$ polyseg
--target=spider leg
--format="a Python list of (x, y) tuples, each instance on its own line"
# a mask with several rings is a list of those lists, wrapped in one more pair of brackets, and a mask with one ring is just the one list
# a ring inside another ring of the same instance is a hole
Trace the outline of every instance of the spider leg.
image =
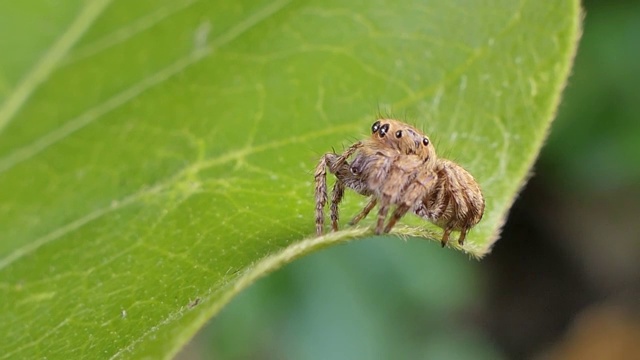
[(462, 229), (459, 237), (458, 240), (459, 245), (464, 245), (464, 241), (467, 233), (469, 230), (469, 229), (470, 228), (466, 227)]
[(367, 204), (349, 223), (349, 225), (355, 225), (369, 214), (370, 211), (374, 208), (377, 203), (377, 201), (376, 197), (372, 196)]
[[(328, 167), (330, 172), (335, 174), (351, 155), (353, 155), (359, 148), (363, 146), (362, 142), (357, 142), (349, 147), (343, 154), (338, 156), (334, 153), (327, 153), (322, 156), (315, 169), (314, 177), (315, 179), (315, 211), (316, 233), (318, 235), (322, 235), (324, 226), (324, 207), (327, 201), (327, 193), (326, 168)], [(335, 213), (336, 218), (334, 226), (335, 230), (337, 226), (337, 206), (340, 201), (338, 200), (335, 205), (336, 210)], [(335, 196), (339, 194), (332, 194), (332, 201)], [(334, 192), (337, 191), (334, 185)], [(341, 192), (344, 193), (344, 187)], [(332, 203), (332, 211), (334, 206)], [(342, 195), (339, 195), (340, 200)], [(332, 220), (334, 214), (332, 213)]]
[(410, 208), (410, 207), (404, 204), (400, 205), (396, 208), (388, 222), (386, 228), (385, 226), (384, 232), (387, 233), (393, 228), (397, 221), (405, 215)]
[[(339, 167), (343, 165), (349, 157), (353, 155), (357, 150), (363, 146), (362, 142), (356, 142), (348, 148), (340, 155), (336, 157), (332, 157), (332, 159), (329, 159), (327, 163), (328, 163), (330, 171), (335, 174)], [(328, 154), (324, 156), (327, 157)]]
[(345, 186), (343, 182), (338, 179), (333, 187), (331, 200), (330, 215), (332, 223), (332, 231), (338, 231), (339, 209), (339, 205), (344, 195)]
[(389, 201), (389, 199), (383, 197), (381, 200), (378, 214), (378, 218), (376, 227), (375, 232), (376, 235), (379, 235), (383, 233), (384, 225), (388, 211), (390, 206)]
[(451, 225), (447, 225), (445, 229), (444, 230), (443, 236), (441, 240), (441, 245), (443, 248), (447, 245), (451, 231), (453, 230), (453, 227)]
[(326, 203), (327, 199), (326, 171), (328, 154), (325, 154), (320, 160), (316, 167), (314, 176), (315, 178), (315, 213), (316, 231), (317, 235), (321, 235), (323, 233), (324, 219), (324, 207)]

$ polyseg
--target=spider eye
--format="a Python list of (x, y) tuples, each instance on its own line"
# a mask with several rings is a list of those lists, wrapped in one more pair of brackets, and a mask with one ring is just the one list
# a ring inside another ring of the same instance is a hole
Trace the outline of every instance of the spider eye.
[(424, 139), (423, 137), (423, 144), (426, 146), (430, 145), (429, 144), (429, 139), (425, 137)]
[(399, 130), (395, 133), (396, 138), (401, 138), (402, 136), (402, 132), (403, 131)]
[(379, 131), (379, 135), (381, 138), (384, 137), (389, 130), (389, 124), (383, 124), (382, 126), (381, 124)]
[(372, 133), (376, 133), (380, 128), (380, 121), (376, 121), (372, 126), (371, 128), (372, 132)]

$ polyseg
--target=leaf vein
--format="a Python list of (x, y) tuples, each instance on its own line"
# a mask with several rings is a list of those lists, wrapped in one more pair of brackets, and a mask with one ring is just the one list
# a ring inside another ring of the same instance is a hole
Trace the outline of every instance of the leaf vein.
[[(193, 52), (154, 74), (144, 79), (100, 104), (88, 110), (81, 115), (66, 123), (61, 127), (45, 135), (26, 146), (18, 149), (0, 160), (0, 173), (7, 171), (16, 165), (33, 157), (54, 144), (92, 123), (104, 115), (129, 102), (147, 90), (158, 85), (192, 65), (203, 59), (219, 48), (232, 41), (254, 26), (275, 13), (292, 0), (281, 0), (267, 6), (236, 25), (216, 39), (208, 46)], [(2, 115), (0, 111), (0, 131), (2, 128)]]
[(186, 1), (172, 3), (136, 20), (131, 23), (120, 28), (89, 44), (69, 54), (59, 66), (65, 66), (92, 56), (120, 43), (123, 42), (137, 34), (149, 29), (180, 11), (189, 7), (201, 0), (184, 0)]
[(59, 37), (49, 49), (26, 75), (11, 94), (5, 101), (0, 109), (0, 133), (4, 129), (40, 84), (46, 80), (70, 49), (86, 31), (109, 4), (112, 0), (97, 0), (86, 2), (85, 6), (76, 18), (63, 34)]

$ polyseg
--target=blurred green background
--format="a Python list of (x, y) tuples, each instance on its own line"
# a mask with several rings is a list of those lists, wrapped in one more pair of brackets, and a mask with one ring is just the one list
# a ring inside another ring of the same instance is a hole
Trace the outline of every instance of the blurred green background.
[(479, 262), (453, 251), (440, 249), (436, 243), (383, 238), (336, 247), (304, 258), (262, 280), (236, 298), (178, 356), (182, 359), (357, 359), (418, 358), (429, 359), (545, 359), (628, 358), (631, 353), (640, 354), (639, 307), (640, 292), (640, 98), (640, 1), (585, 1), (584, 32), (573, 71), (557, 119), (531, 179), (514, 206), (501, 237), (488, 257)]

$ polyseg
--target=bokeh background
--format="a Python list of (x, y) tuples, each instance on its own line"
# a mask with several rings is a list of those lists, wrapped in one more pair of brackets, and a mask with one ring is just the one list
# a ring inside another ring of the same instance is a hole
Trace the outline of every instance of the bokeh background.
[(234, 300), (180, 354), (179, 359), (387, 359), (391, 358), (460, 359), (640, 359), (640, 2), (631, 0), (597, 1), (584, 1), (585, 14), (584, 31), (573, 72), (548, 141), (536, 165), (533, 176), (512, 209), (502, 235), (489, 256), (479, 262), (451, 250), (441, 250), (437, 243), (383, 238), (338, 246), (304, 258), (261, 280)]

